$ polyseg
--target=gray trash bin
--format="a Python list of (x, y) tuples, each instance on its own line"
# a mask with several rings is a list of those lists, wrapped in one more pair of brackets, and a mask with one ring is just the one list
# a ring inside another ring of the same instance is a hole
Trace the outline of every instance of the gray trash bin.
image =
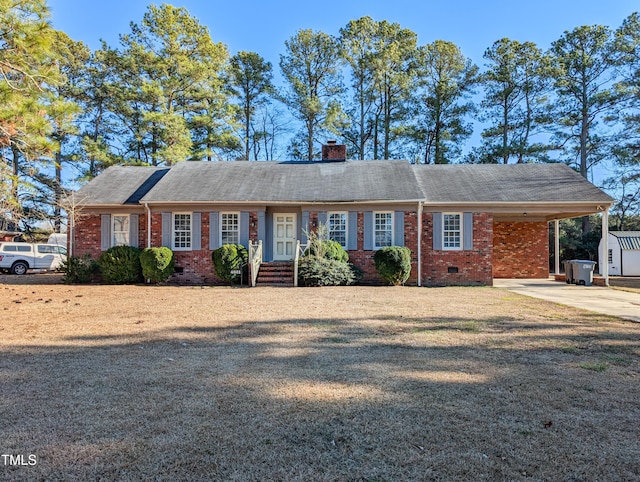
[(575, 260), (567, 260), (563, 261), (566, 280), (566, 283), (569, 284), (573, 282), (573, 264)]
[(596, 262), (589, 260), (572, 260), (572, 277), (575, 283), (580, 285), (591, 286), (593, 278), (593, 272), (595, 268)]

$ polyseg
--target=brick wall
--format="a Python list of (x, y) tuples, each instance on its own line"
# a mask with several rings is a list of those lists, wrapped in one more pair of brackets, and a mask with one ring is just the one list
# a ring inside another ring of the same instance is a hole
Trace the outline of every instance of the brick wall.
[(493, 230), (493, 219), (491, 214), (479, 212), (473, 213), (473, 250), (462, 250), (458, 251), (442, 250), (434, 251), (433, 246), (433, 213), (423, 212), (422, 267), (423, 286), (477, 285), (492, 285), (492, 262), (494, 255), (492, 248)]
[[(433, 214), (425, 212), (423, 218), (422, 253), (422, 283), (426, 286), (461, 285), (491, 285), (493, 277), (543, 278), (549, 276), (547, 222), (510, 223), (494, 222), (491, 214), (479, 212), (473, 214), (474, 236), (473, 251), (433, 251)], [(218, 284), (222, 282), (214, 273), (209, 246), (209, 212), (202, 212), (202, 249), (197, 251), (175, 251), (177, 271), (171, 281), (181, 284)], [(87, 253), (97, 260), (101, 253), (101, 215), (95, 214), (84, 216), (76, 222), (74, 254), (79, 257)], [(348, 251), (351, 263), (361, 268), (364, 272), (363, 283), (381, 283), (373, 259), (375, 251), (364, 250), (364, 213), (359, 211), (357, 221), (357, 249)], [(412, 270), (407, 284), (417, 284), (417, 258), (418, 226), (416, 211), (405, 211), (405, 245), (411, 250)], [(152, 227), (151, 246), (162, 246), (162, 214), (158, 212), (152, 214)], [(146, 215), (139, 214), (139, 246), (146, 246)], [(257, 212), (250, 212), (250, 239), (257, 240)], [(317, 225), (317, 212), (310, 212), (310, 222)]]
[(74, 235), (73, 244), (73, 255), (79, 257), (89, 254), (93, 259), (97, 259), (101, 253), (101, 215), (96, 214), (82, 216), (75, 223)]
[(494, 256), (493, 277), (498, 278), (547, 278), (549, 274), (549, 265), (548, 256), (549, 250), (548, 225), (546, 221), (540, 222), (494, 222)]
[[(101, 214), (92, 214), (90, 215), (84, 215), (75, 222), (74, 236), (73, 245), (73, 255), (79, 257), (88, 254), (93, 258), (97, 260), (102, 252), (101, 247)], [(147, 229), (147, 221), (146, 214), (138, 214), (138, 246), (142, 248), (146, 247)]]

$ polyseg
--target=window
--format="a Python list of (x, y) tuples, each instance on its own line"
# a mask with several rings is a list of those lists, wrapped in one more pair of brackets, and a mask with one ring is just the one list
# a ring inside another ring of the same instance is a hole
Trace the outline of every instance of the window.
[(347, 249), (347, 213), (343, 212), (332, 212), (328, 214), (328, 219), (329, 239), (338, 242), (343, 248)]
[(192, 213), (173, 213), (173, 249), (178, 250), (187, 250), (191, 249), (192, 243), (192, 235), (191, 231), (192, 217)]
[(461, 221), (462, 215), (458, 213), (456, 214), (445, 213), (443, 216), (443, 248), (451, 250), (462, 249), (462, 234)]
[(56, 245), (48, 245), (50, 244), (45, 245), (43, 244), (44, 245), (39, 245), (38, 244), (37, 249), (39, 253), (49, 253), (66, 255), (67, 251), (65, 247)]
[(221, 213), (221, 245), (228, 244), (239, 244), (239, 213)]
[(112, 215), (112, 235), (111, 246), (129, 245), (130, 221), (129, 215)]
[(374, 212), (374, 249), (378, 249), (384, 247), (393, 245), (393, 212)]
[(613, 249), (608, 249), (608, 262), (609, 264), (613, 264)]

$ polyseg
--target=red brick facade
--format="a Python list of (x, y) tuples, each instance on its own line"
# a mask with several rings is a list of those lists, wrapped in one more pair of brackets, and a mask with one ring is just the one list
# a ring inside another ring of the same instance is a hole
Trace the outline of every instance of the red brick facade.
[(76, 221), (74, 230), (75, 240), (71, 240), (72, 246), (72, 251), (75, 256), (80, 257), (89, 254), (93, 259), (97, 259), (101, 253), (101, 215), (97, 214), (83, 216), (83, 217)]
[(433, 250), (433, 213), (423, 213), (422, 263), (422, 281), (425, 286), (475, 285), (492, 285), (492, 272), (493, 252), (492, 248), (493, 226), (492, 214), (486, 213), (481, 213), (475, 212), (473, 216), (473, 250)]
[(547, 278), (549, 274), (549, 249), (548, 226), (546, 221), (540, 222), (498, 222), (494, 223), (493, 241), (494, 250), (493, 278)]
[[(549, 276), (547, 222), (521, 222), (517, 223), (495, 222), (491, 213), (473, 212), (473, 250), (433, 250), (433, 213), (424, 212), (422, 218), (422, 284), (426, 286), (469, 285), (491, 285), (493, 277), (536, 278)], [(214, 273), (209, 246), (209, 212), (201, 212), (201, 249), (196, 251), (175, 251), (176, 271), (172, 281), (181, 284), (217, 284), (221, 282)], [(97, 260), (101, 252), (101, 214), (91, 214), (77, 221), (75, 231), (74, 254), (79, 257), (87, 253)], [(364, 249), (364, 211), (357, 214), (357, 250), (348, 250), (350, 261), (364, 271), (363, 283), (381, 283), (373, 259), (375, 251)], [(418, 284), (418, 214), (416, 210), (404, 211), (404, 243), (411, 251), (412, 269), (408, 284)], [(162, 246), (162, 212), (152, 214), (151, 225), (151, 246)], [(252, 210), (249, 214), (249, 236), (252, 241), (258, 241), (258, 213)], [(146, 214), (139, 214), (139, 246), (144, 247), (147, 243), (147, 225)], [(309, 212), (309, 221), (312, 227), (317, 226), (318, 211)]]

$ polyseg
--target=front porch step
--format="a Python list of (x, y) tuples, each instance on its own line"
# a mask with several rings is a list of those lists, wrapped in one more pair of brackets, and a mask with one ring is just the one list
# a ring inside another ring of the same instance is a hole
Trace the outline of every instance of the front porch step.
[(293, 278), (294, 272), (292, 262), (263, 262), (260, 266), (256, 283), (256, 286), (294, 286)]

